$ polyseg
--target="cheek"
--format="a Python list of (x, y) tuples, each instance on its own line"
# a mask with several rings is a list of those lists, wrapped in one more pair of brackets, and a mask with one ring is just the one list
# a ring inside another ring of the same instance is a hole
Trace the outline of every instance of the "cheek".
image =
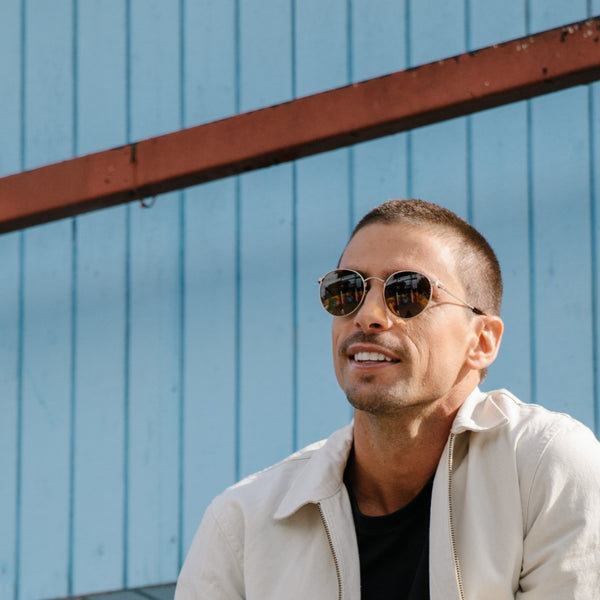
[(454, 328), (450, 327), (434, 338), (434, 340), (430, 348), (430, 360), (436, 364), (437, 368), (442, 369), (449, 369), (453, 370), (463, 365), (466, 360), (472, 344), (472, 337), (469, 331), (464, 328)]
[(338, 319), (334, 318), (331, 331), (332, 349), (333, 361), (335, 373), (339, 382), (340, 374), (340, 364), (341, 358), (339, 354), (339, 348), (340, 344), (343, 339), (340, 329), (339, 323), (337, 323)]
[(331, 337), (332, 349), (334, 354), (334, 358), (337, 353), (337, 348), (339, 341), (339, 336), (338, 327), (336, 327), (335, 317), (333, 322), (332, 324), (331, 333)]

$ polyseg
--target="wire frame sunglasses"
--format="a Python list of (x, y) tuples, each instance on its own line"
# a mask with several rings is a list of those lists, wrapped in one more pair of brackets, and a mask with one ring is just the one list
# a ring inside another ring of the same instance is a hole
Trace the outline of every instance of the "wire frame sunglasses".
[(443, 290), (463, 306), (468, 308), (477, 315), (484, 315), (484, 312), (468, 303), (451, 292), (438, 281), (432, 280), (420, 273), (412, 271), (401, 271), (393, 273), (385, 280), (378, 277), (365, 277), (359, 272), (348, 269), (336, 269), (327, 273), (319, 280), (321, 304), (326, 311), (334, 316), (346, 316), (352, 314), (361, 306), (367, 291), (367, 282), (372, 279), (383, 282), (383, 295), (384, 301), (389, 310), (399, 318), (406, 319), (414, 318), (420, 314), (429, 306), (432, 296), (433, 286)]

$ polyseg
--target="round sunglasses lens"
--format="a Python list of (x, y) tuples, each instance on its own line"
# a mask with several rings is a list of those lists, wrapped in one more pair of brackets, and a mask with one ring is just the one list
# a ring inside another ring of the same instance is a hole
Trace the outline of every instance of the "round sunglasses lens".
[(320, 297), (323, 307), (331, 314), (335, 316), (343, 316), (351, 313), (358, 307), (363, 297), (364, 287), (363, 281), (359, 274), (352, 271), (342, 270), (338, 270), (328, 273), (322, 280), (320, 286)]
[(431, 284), (427, 277), (421, 274), (413, 272), (400, 272), (391, 276), (386, 283), (385, 288), (385, 300), (388, 307), (394, 314), (401, 318), (406, 319), (414, 317), (421, 313), (425, 309), (429, 302), (431, 297)]

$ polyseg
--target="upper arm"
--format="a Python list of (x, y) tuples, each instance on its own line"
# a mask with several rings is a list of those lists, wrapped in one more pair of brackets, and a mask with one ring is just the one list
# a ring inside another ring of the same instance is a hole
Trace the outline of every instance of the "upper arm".
[(527, 500), (523, 558), (519, 590), (516, 596), (518, 600), (590, 599), (598, 595), (600, 588), (600, 444), (589, 430), (580, 426), (559, 431), (551, 440), (540, 457)]
[(210, 506), (207, 510), (193, 541), (179, 576), (175, 594), (175, 600), (244, 600), (245, 596), (243, 580), (242, 557), (242, 544), (229, 529), (231, 524), (223, 517), (217, 518), (214, 507)]

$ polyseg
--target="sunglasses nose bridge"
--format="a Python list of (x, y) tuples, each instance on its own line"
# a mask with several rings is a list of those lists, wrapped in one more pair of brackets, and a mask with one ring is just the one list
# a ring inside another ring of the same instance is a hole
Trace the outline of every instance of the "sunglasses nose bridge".
[[(377, 321), (381, 327), (383, 321), (387, 321), (389, 313), (385, 300), (384, 288), (386, 280), (382, 278), (374, 276), (364, 277), (363, 275), (364, 291), (360, 303), (356, 310), (356, 314), (355, 318), (360, 321), (367, 320), (371, 323), (371, 321)], [(381, 290), (373, 291), (371, 286), (366, 283), (371, 280), (379, 281), (382, 285)], [(369, 293), (374, 291), (374, 295)]]
[(387, 281), (382, 278), (374, 276), (370, 276), (368, 277), (363, 277), (363, 280), (365, 283), (370, 280), (374, 279), (379, 281), (383, 283), (385, 283), (385, 281)]
[[(362, 276), (363, 282), (364, 287), (363, 296), (361, 300), (361, 307), (365, 303), (367, 296), (371, 290), (371, 286), (366, 283), (371, 280), (375, 280), (381, 282), (384, 287), (387, 280), (376, 276), (372, 276), (366, 277)], [(384, 288), (382, 286), (382, 290), (381, 294), (385, 304), (385, 297)]]

